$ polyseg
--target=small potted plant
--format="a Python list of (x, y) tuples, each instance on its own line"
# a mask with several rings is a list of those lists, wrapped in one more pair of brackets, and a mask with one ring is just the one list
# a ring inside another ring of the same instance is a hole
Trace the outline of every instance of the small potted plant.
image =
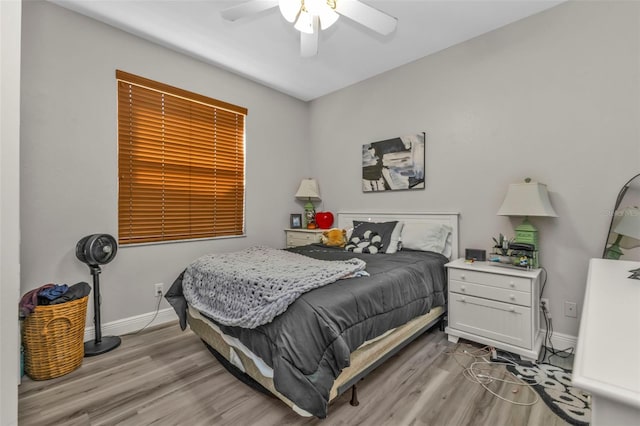
[(505, 237), (502, 233), (500, 233), (498, 238), (492, 237), (494, 238), (492, 238), (495, 244), (494, 247), (497, 254), (500, 254), (505, 256), (508, 255), (508, 252), (510, 240), (506, 238)]

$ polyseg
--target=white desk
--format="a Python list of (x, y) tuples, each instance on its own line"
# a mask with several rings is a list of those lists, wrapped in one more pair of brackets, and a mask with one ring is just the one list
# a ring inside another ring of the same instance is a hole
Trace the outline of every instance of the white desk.
[(592, 259), (590, 263), (585, 296), (574, 363), (573, 380), (574, 385), (592, 394), (592, 425), (637, 425), (640, 420), (640, 280), (629, 279), (629, 270), (639, 268), (640, 262), (602, 259)]

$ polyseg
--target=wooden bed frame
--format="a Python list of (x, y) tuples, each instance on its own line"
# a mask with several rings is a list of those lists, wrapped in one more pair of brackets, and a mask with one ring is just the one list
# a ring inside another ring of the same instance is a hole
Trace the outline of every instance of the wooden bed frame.
[[(433, 308), (430, 312), (388, 332), (374, 340), (366, 342), (353, 352), (350, 357), (350, 366), (344, 369), (336, 379), (330, 393), (330, 402), (345, 392), (352, 388), (351, 405), (358, 406), (356, 383), (427, 330), (438, 324), (443, 328), (442, 323), (447, 308), (441, 306)], [(272, 378), (264, 374), (244, 348), (240, 348), (229, 343), (219, 332), (219, 328), (193, 308), (189, 306), (187, 313), (187, 320), (192, 330), (205, 342), (228, 361), (284, 402), (300, 415), (308, 417), (312, 415), (296, 406), (293, 402), (276, 390)], [(458, 258), (458, 213), (368, 213), (340, 212), (338, 216), (338, 228), (350, 229), (354, 220), (377, 222), (396, 220), (417, 223), (447, 224), (452, 227), (451, 245), (452, 249), (451, 260)]]

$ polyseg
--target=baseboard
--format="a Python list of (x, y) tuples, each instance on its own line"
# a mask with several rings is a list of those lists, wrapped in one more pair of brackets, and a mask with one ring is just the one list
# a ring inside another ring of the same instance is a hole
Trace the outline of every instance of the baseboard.
[[(550, 336), (550, 340), (552, 345), (555, 350), (564, 350), (573, 347), (575, 352), (576, 347), (577, 343), (577, 336), (560, 333), (554, 331)], [(543, 336), (547, 333), (545, 329), (540, 329)], [(549, 347), (549, 342), (543, 342), (543, 345)]]
[[(155, 312), (147, 313), (107, 323), (102, 325), (102, 334), (119, 336), (137, 331), (149, 323), (154, 316)], [(563, 350), (572, 347), (575, 349), (577, 344), (577, 336), (570, 335), (557, 332), (553, 332), (550, 338), (552, 344), (555, 350)], [(156, 318), (146, 327), (151, 327), (164, 324), (173, 321), (177, 321), (177, 316), (175, 312), (172, 308), (166, 308), (158, 311)], [(94, 330), (95, 326), (85, 327), (84, 341), (88, 341), (95, 338)], [(541, 328), (540, 333), (544, 336), (546, 330)], [(544, 345), (549, 346), (548, 342), (543, 342)]]
[[(102, 325), (102, 335), (106, 336), (110, 335), (119, 336), (138, 331), (148, 324), (147, 328), (167, 323), (173, 321), (177, 321), (177, 316), (175, 312), (172, 308), (166, 308), (158, 311), (157, 315), (154, 320), (155, 311), (107, 323)], [(84, 341), (95, 340), (95, 326), (85, 327)]]

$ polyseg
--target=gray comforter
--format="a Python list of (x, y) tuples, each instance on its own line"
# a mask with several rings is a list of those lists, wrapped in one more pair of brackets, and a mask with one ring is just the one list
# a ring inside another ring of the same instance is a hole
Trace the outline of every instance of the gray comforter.
[[(275, 388), (301, 408), (320, 418), (326, 417), (330, 390), (336, 377), (349, 365), (350, 353), (363, 343), (430, 311), (432, 307), (444, 305), (446, 290), (445, 268), (446, 258), (440, 254), (428, 252), (402, 251), (392, 255), (380, 254), (356, 254), (340, 249), (311, 245), (288, 250), (322, 260), (345, 260), (355, 257), (365, 260), (370, 276), (339, 281), (303, 294), (270, 323), (251, 329), (219, 325), (224, 333), (238, 338), (274, 370)], [(186, 327), (186, 302), (182, 294), (182, 274), (172, 286), (166, 296), (180, 317), (182, 328)]]

